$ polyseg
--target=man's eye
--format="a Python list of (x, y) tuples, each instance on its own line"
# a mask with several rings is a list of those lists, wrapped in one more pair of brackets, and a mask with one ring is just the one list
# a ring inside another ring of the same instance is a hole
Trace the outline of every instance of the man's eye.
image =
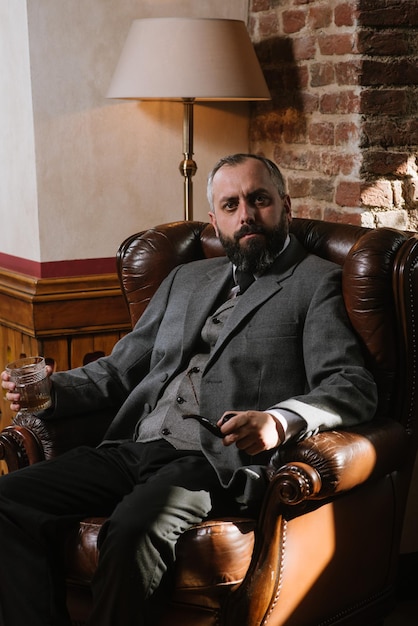
[(228, 201), (230, 202), (226, 202), (223, 207), (225, 211), (229, 212), (234, 211), (237, 207), (237, 203), (232, 201)]
[(254, 200), (255, 202), (255, 204), (263, 206), (267, 205), (269, 202), (269, 197), (265, 195), (257, 195)]

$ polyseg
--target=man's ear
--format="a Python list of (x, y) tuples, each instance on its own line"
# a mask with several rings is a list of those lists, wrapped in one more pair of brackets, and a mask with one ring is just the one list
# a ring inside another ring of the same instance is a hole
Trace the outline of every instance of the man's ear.
[(289, 195), (285, 195), (283, 199), (283, 203), (284, 209), (287, 215), (288, 221), (290, 223), (292, 219), (291, 208), (291, 200)]
[(219, 238), (219, 232), (218, 230), (216, 218), (214, 213), (213, 212), (209, 212), (209, 216), (210, 220), (211, 223), (214, 228), (216, 234)]

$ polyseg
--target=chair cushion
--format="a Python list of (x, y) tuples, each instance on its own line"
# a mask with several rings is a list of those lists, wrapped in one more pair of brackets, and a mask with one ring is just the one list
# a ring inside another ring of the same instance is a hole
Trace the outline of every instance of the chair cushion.
[[(193, 527), (180, 538), (177, 546), (176, 589), (206, 589), (212, 587), (238, 584), (244, 578), (250, 562), (253, 550), (255, 521), (248, 519), (232, 519), (210, 520)], [(77, 584), (89, 584), (94, 574), (98, 560), (97, 538), (104, 519), (91, 517), (81, 522), (77, 531), (69, 535), (66, 548), (67, 574), (68, 579)]]

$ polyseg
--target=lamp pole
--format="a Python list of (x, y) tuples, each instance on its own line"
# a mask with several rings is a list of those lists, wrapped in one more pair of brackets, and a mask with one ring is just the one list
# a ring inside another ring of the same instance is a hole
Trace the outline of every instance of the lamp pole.
[(183, 149), (184, 159), (179, 166), (180, 173), (184, 176), (184, 220), (193, 220), (193, 177), (197, 170), (197, 166), (193, 158), (193, 148), (194, 98), (185, 98), (183, 101)]
[(245, 23), (241, 20), (196, 18), (162, 17), (138, 19), (133, 21), (123, 48), (107, 94), (108, 98), (179, 101), (183, 103), (183, 149), (184, 159), (178, 167), (184, 179), (184, 220), (193, 220), (193, 177), (198, 168), (193, 158), (193, 124), (194, 102), (199, 101), (231, 101), (268, 100), (270, 95)]

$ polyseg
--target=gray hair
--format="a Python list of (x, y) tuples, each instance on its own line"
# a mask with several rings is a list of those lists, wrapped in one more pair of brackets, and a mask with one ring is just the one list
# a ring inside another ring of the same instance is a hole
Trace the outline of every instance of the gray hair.
[(207, 196), (210, 207), (212, 211), (214, 210), (213, 195), (213, 180), (217, 172), (225, 165), (234, 166), (244, 163), (247, 159), (254, 159), (259, 161), (265, 165), (270, 175), (272, 182), (276, 187), (281, 198), (284, 198), (286, 194), (285, 181), (279, 169), (275, 163), (268, 158), (254, 154), (238, 153), (237, 154), (226, 156), (222, 158), (217, 162), (208, 176), (207, 191)]

